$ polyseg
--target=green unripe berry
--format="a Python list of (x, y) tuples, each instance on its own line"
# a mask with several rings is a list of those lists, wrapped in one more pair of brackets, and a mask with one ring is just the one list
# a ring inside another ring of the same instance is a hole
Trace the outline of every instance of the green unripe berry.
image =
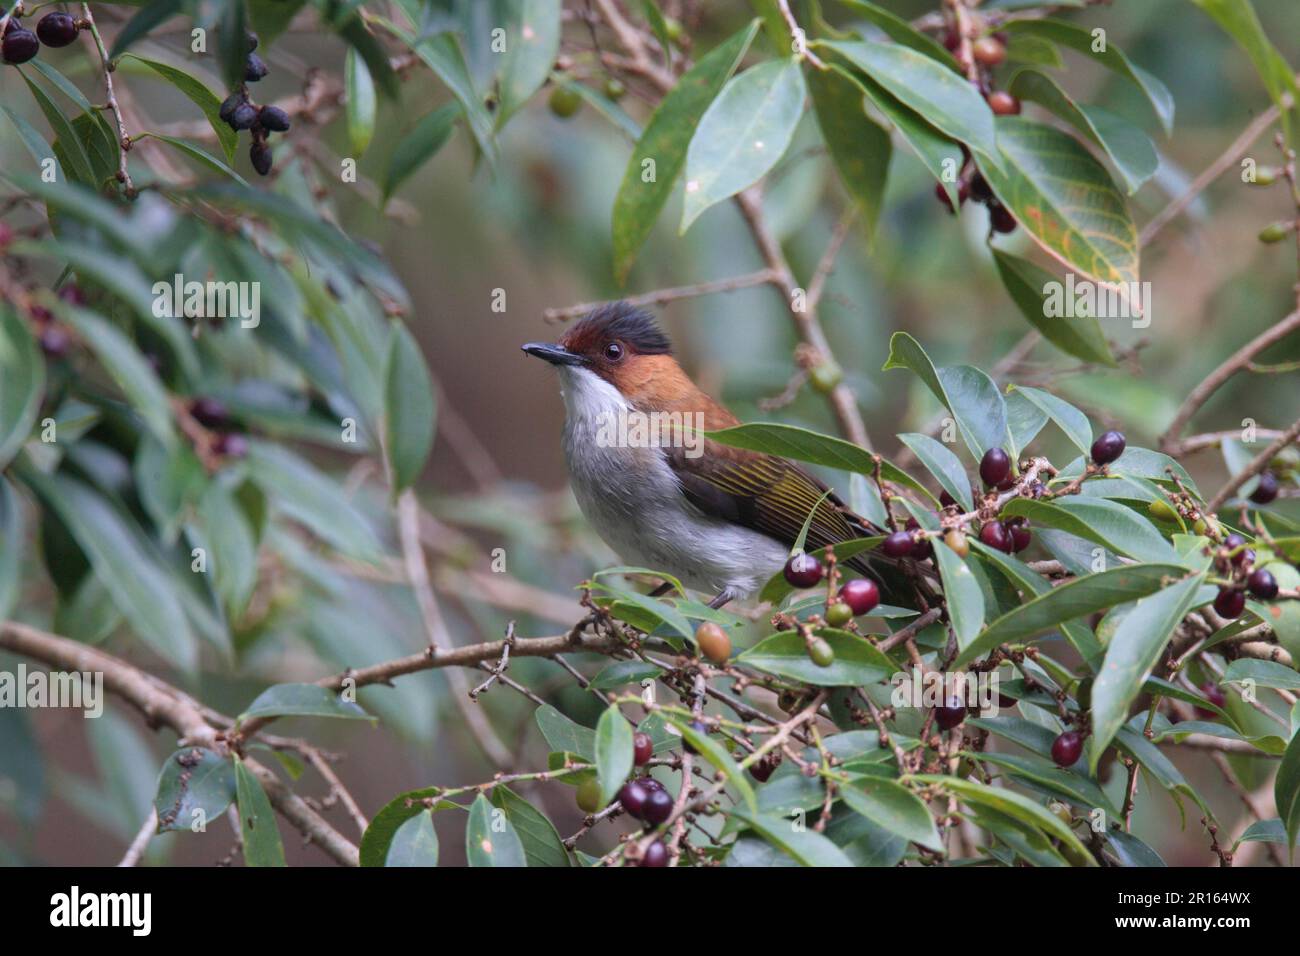
[(609, 99), (617, 101), (623, 97), (627, 91), (625, 84), (620, 80), (616, 78), (609, 78), (605, 84), (605, 94)]
[(1253, 179), (1249, 180), (1252, 185), (1263, 186), (1270, 186), (1276, 181), (1277, 171), (1275, 167), (1263, 166), (1259, 166), (1255, 170)]
[(1290, 224), (1282, 222), (1274, 222), (1262, 229), (1258, 235), (1260, 241), (1267, 244), (1277, 243), (1285, 239), (1290, 231)]
[(567, 119), (576, 114), (582, 106), (582, 98), (580, 94), (569, 86), (558, 86), (552, 91), (548, 102), (551, 112), (558, 117)]
[(832, 391), (839, 385), (843, 378), (842, 369), (831, 360), (818, 365), (810, 371), (810, 381), (814, 389), (822, 394), (826, 394)]
[(826, 611), (825, 618), (828, 624), (834, 627), (842, 627), (850, 622), (853, 618), (853, 612), (851, 607), (846, 603), (840, 601), (829, 606)]
[(1166, 500), (1154, 500), (1148, 504), (1148, 514), (1152, 517), (1163, 521), (1174, 522), (1178, 520), (1177, 512)]
[(596, 813), (603, 807), (601, 788), (597, 778), (593, 776), (585, 780), (577, 787), (576, 796), (577, 806), (586, 813)]
[(1203, 536), (1207, 534), (1208, 529), (1208, 525), (1205, 519), (1203, 517), (1198, 519), (1194, 522), (1193, 529), (1195, 534)]
[(835, 656), (833, 649), (828, 642), (820, 638), (816, 638), (808, 645), (808, 652), (812, 661), (820, 667), (828, 667), (834, 662)]
[(682, 38), (684, 30), (682, 23), (675, 18), (664, 16), (664, 23), (665, 32), (669, 40), (676, 43)]

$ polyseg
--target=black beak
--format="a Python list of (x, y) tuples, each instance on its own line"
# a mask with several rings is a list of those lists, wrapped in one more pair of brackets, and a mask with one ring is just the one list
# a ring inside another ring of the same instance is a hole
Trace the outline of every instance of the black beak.
[(522, 346), (522, 351), (556, 365), (562, 365), (579, 366), (585, 364), (584, 358), (571, 352), (559, 345), (547, 343), (529, 343)]

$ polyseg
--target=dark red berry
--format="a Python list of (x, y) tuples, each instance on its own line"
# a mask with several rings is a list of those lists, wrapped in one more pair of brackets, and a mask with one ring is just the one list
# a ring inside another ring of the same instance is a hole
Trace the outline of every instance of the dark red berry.
[(39, 338), (39, 344), (42, 351), (47, 357), (55, 359), (62, 358), (69, 352), (72, 342), (71, 338), (67, 331), (55, 325), (48, 325), (41, 332)]
[(1018, 115), (1021, 111), (1021, 103), (1017, 98), (1008, 92), (999, 90), (991, 93), (987, 99), (988, 104), (993, 113), (997, 115)]
[(1226, 619), (1236, 619), (1244, 611), (1246, 599), (1245, 591), (1240, 589), (1230, 589), (1224, 588), (1219, 591), (1214, 602), (1213, 607), (1217, 614)]
[[(947, 208), (950, 213), (955, 214), (957, 210), (954, 206), (948, 192), (947, 188), (943, 182), (937, 182), (935, 189), (936, 198)], [(958, 192), (959, 202), (961, 201), (960, 189)]]
[(994, 36), (985, 36), (974, 41), (971, 46), (973, 58), (980, 64), (987, 67), (993, 67), (999, 65), (1005, 60), (1007, 51), (1005, 45)]
[(645, 849), (639, 866), (643, 867), (662, 868), (667, 866), (669, 861), (668, 851), (662, 841), (656, 840)]
[(634, 752), (634, 766), (643, 766), (650, 760), (653, 754), (653, 742), (651, 738), (647, 733), (639, 732), (634, 734), (633, 740)]
[(971, 179), (969, 188), (972, 198), (981, 203), (987, 202), (995, 197), (989, 185), (983, 175), (977, 172)]
[(259, 113), (257, 108), (245, 101), (235, 106), (232, 111), (228, 123), (234, 130), (243, 130), (252, 128), (257, 121)]
[(1264, 568), (1257, 568), (1248, 576), (1247, 585), (1252, 595), (1261, 600), (1271, 600), (1278, 594), (1279, 586), (1273, 574)]
[(656, 826), (666, 821), (673, 811), (674, 798), (663, 788), (649, 792), (645, 801), (642, 813), (642, 818), (647, 825)]
[(290, 128), (290, 120), (288, 114), (281, 108), (268, 105), (261, 108), (259, 116), (259, 122), (264, 129), (276, 132), (287, 132)]
[(209, 428), (215, 428), (220, 427), (228, 423), (229, 415), (228, 410), (222, 402), (214, 398), (204, 396), (196, 399), (191, 403), (190, 410), (192, 416), (201, 424)]
[(946, 490), (942, 490), (939, 499), (941, 506), (945, 508), (956, 507), (957, 503)]
[(985, 522), (980, 531), (980, 540), (987, 546), (1008, 554), (1014, 552), (1014, 543), (1012, 535), (1003, 523), (996, 520)]
[(259, 81), (266, 76), (269, 71), (267, 66), (260, 56), (255, 53), (250, 52), (247, 59), (244, 77), (245, 81), (250, 82), (255, 82)]
[(646, 789), (647, 793), (656, 790), (665, 790), (663, 784), (653, 777), (645, 776), (636, 780)]
[(847, 581), (841, 588), (839, 594), (840, 600), (849, 606), (855, 616), (865, 615), (878, 605), (880, 600), (880, 593), (877, 584), (869, 579), (864, 578)]
[(989, 202), (987, 207), (989, 211), (991, 225), (994, 231), (1003, 234), (1013, 232), (1017, 227), (1017, 220), (1007, 207), (1000, 202), (995, 200)]
[(1025, 550), (1031, 544), (1032, 538), (1029, 523), (1024, 517), (1014, 517), (1005, 523), (1012, 539), (1013, 551), (1018, 552)]
[(1054, 739), (1051, 749), (1051, 755), (1054, 762), (1061, 767), (1071, 767), (1082, 757), (1083, 743), (1083, 738), (1081, 734), (1075, 731), (1066, 731)]
[(215, 453), (231, 458), (245, 458), (248, 451), (248, 442), (244, 435), (237, 432), (231, 432), (220, 435), (214, 446)]
[(1094, 441), (1091, 447), (1091, 458), (1097, 465), (1104, 465), (1116, 461), (1123, 453), (1126, 446), (1126, 440), (1124, 435), (1118, 431), (1111, 430), (1104, 433)]
[(822, 579), (824, 571), (821, 562), (815, 557), (803, 551), (790, 557), (785, 566), (783, 571), (786, 581), (795, 588), (810, 588), (816, 586)]
[(949, 730), (961, 724), (966, 717), (967, 709), (964, 701), (958, 695), (950, 698), (942, 705), (934, 708), (935, 719), (940, 728), (944, 730)]
[(902, 558), (910, 556), (915, 543), (911, 534), (906, 531), (897, 531), (888, 535), (880, 545), (882, 551), (887, 555), (894, 558)]
[(250, 146), (250, 160), (255, 170), (262, 176), (268, 175), (272, 167), (272, 152), (269, 146), (263, 141), (254, 141)]
[(38, 23), (36, 29), (36, 33), (41, 43), (49, 47), (56, 48), (67, 46), (76, 40), (78, 29), (75, 19), (69, 14), (59, 11), (55, 11), (45, 14)]
[(1279, 490), (1279, 483), (1275, 474), (1269, 470), (1260, 474), (1256, 488), (1249, 497), (1252, 502), (1262, 505), (1271, 503), (1277, 497)]
[[(692, 721), (689, 725), (691, 729), (701, 736), (708, 736), (708, 728), (705, 723), (697, 719)], [(683, 748), (689, 753), (697, 756), (698, 752), (692, 744), (683, 737)]]
[(960, 46), (960, 36), (957, 31), (950, 30), (945, 32), (943, 41), (945, 49), (951, 52), (956, 52)]
[(0, 57), (6, 63), (14, 65), (25, 63), (35, 57), (38, 53), (40, 44), (36, 34), (31, 31), (21, 27), (16, 27), (6, 33), (0, 43)]
[(625, 812), (638, 819), (642, 819), (645, 806), (650, 795), (650, 790), (640, 781), (633, 780), (625, 783), (618, 793), (617, 798)]
[(980, 461), (979, 470), (981, 479), (987, 486), (996, 486), (1007, 480), (1011, 473), (1012, 463), (1009, 455), (1001, 448), (995, 447), (987, 450)]

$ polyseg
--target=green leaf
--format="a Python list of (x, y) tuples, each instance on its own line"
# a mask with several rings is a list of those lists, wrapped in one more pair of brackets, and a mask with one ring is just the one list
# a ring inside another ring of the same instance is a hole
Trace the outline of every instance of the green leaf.
[(807, 89), (798, 60), (765, 61), (729, 80), (701, 118), (686, 152), (685, 195), (680, 232), (684, 233), (705, 210), (753, 185), (775, 166), (788, 147), (800, 118)]
[[(225, 156), (227, 164), (232, 163), (238, 142), (238, 133), (219, 117), (222, 99), (214, 93), (195, 77), (165, 63), (131, 54), (130, 58), (148, 67), (169, 82), (202, 110), (214, 132)], [(163, 141), (178, 145), (184, 141), (159, 134), (151, 134)], [(199, 152), (204, 152), (195, 147), (189, 147)], [(235, 178), (240, 178), (231, 171)]]
[(1258, 686), (1292, 691), (1300, 690), (1300, 675), (1293, 669), (1271, 661), (1256, 660), (1249, 658), (1241, 658), (1230, 663), (1220, 683), (1243, 683), (1251, 680)]
[(637, 660), (613, 662), (602, 669), (590, 682), (591, 686), (598, 690), (612, 690), (631, 685), (640, 685), (642, 680), (654, 678), (662, 671), (658, 666)]
[(159, 133), (147, 132), (137, 137), (137, 139), (147, 137), (152, 138), (169, 145), (205, 166), (230, 178), (239, 184), (247, 186), (247, 181), (231, 167), (221, 160), (200, 147), (185, 140)]
[(286, 515), (302, 524), (337, 549), (361, 560), (377, 560), (382, 554), (381, 546), (365, 517), (351, 501), (343, 488), (297, 455), (268, 441), (251, 440), (248, 458), (251, 478)]
[(810, 829), (795, 829), (794, 821), (767, 814), (749, 813), (738, 807), (730, 811), (731, 816), (746, 824), (771, 844), (780, 849), (802, 865), (813, 867), (852, 867), (852, 863), (842, 850), (826, 837)]
[(441, 788), (431, 787), (405, 792), (392, 799), (373, 816), (362, 838), (359, 849), (360, 865), (364, 867), (382, 867), (387, 865), (391, 847), (396, 835), (406, 822), (423, 813), (459, 807), (450, 801), (435, 799), (441, 794)]
[[(3, 111), (14, 125), (24, 145), (38, 165), (55, 156), (53, 149), (41, 134), (24, 118), (8, 107), (0, 105), (0, 111)], [(55, 182), (61, 182), (65, 181), (65, 175), (55, 158)]]
[(1300, 733), (1296, 733), (1291, 739), (1284, 754), (1274, 782), (1274, 797), (1279, 816), (1285, 826), (1287, 838), (1287, 845), (1291, 847), (1293, 857), (1295, 843), (1300, 830)]
[(56, 139), (55, 151), (64, 153), (59, 158), (67, 173), (75, 180), (97, 190), (99, 186), (89, 158), (71, 123), (45, 90), (20, 70), (22, 76), (55, 135)]
[(496, 160), (496, 147), (493, 135), (493, 121), (474, 85), (464, 56), (454, 34), (446, 33), (415, 39), (397, 32), (434, 72), (447, 87), (460, 104), (471, 132), (481, 152), (492, 166)]
[[(1215, 20), (1227, 33), (1233, 37), (1252, 61), (1272, 99), (1281, 112), (1284, 129), (1289, 130), (1289, 110), (1294, 107), (1297, 96), (1297, 85), (1292, 70), (1270, 40), (1249, 0), (1191, 0)], [(1288, 94), (1293, 102), (1287, 104)]]
[(928, 56), (960, 74), (960, 67), (954, 56), (938, 41), (913, 27), (905, 20), (888, 10), (864, 0), (840, 0), (840, 5), (867, 20), (895, 42)]
[(0, 305), (0, 469), (5, 468), (19, 452), (29, 435), (38, 415), (45, 388), (45, 365), (37, 344), (28, 327), (7, 305)]
[[(331, 18), (333, 29), (364, 62), (370, 75), (378, 89), (389, 99), (396, 100), (400, 95), (400, 82), (390, 64), (388, 52), (371, 31), (361, 16), (353, 14), (353, 7), (360, 7), (361, 3), (349, 4), (339, 8), (339, 13)], [(375, 17), (372, 22), (381, 23), (382, 19)], [(322, 9), (326, 11), (331, 9), (327, 4)]]
[(992, 622), (974, 642), (960, 653), (952, 666), (959, 668), (1000, 644), (1032, 639), (1076, 618), (1144, 597), (1187, 576), (1186, 568), (1172, 564), (1136, 564), (1122, 566), (1069, 581), (1037, 596)]
[(243, 760), (236, 756), (234, 760), (235, 777), (245, 864), (250, 867), (285, 866), (284, 852), (274, 813), (268, 798), (255, 774), (246, 767)]
[(394, 326), (386, 367), (385, 406), (385, 449), (392, 472), (392, 483), (395, 494), (414, 484), (422, 471), (433, 446), (436, 411), (431, 377), (418, 344), (406, 326), (399, 323)]
[[(649, 235), (686, 161), (687, 148), (703, 114), (716, 97), (748, 49), (758, 29), (759, 21), (754, 20), (706, 55), (676, 83), (654, 111), (633, 151), (614, 202), (612, 230), (615, 274), (620, 284), (624, 281), (638, 251)], [(653, 169), (653, 177), (646, 179), (649, 169)]]
[(529, 867), (568, 867), (572, 865), (558, 833), (547, 817), (504, 785), (492, 789), (490, 800), (495, 807), (503, 810), (519, 838)]
[(13, 486), (8, 479), (0, 474), (0, 621), (9, 619), (18, 597), (21, 581), (26, 540), (26, 522), (24, 518), (21, 503)]
[(706, 432), (706, 437), (726, 445), (758, 451), (833, 468), (837, 468), (870, 476), (874, 474), (878, 463), (883, 480), (905, 486), (935, 500), (927, 489), (904, 471), (886, 460), (850, 442), (794, 426), (771, 423), (749, 423), (717, 431)]
[(260, 694), (237, 719), (241, 722), (254, 718), (288, 716), (309, 716), (331, 718), (356, 719), (375, 721), (358, 704), (342, 699), (336, 691), (314, 684), (304, 683), (286, 683), (272, 686)]
[(1073, 24), (1051, 19), (1029, 19), (1004, 22), (999, 28), (1015, 37), (1025, 35), (1036, 36), (1073, 49), (1092, 58), (1102, 65), (1133, 82), (1147, 97), (1167, 137), (1172, 131), (1175, 108), (1174, 100), (1167, 87), (1156, 77), (1132, 63), (1123, 51), (1106, 41), (1098, 43), (1091, 30)]
[(927, 435), (916, 433), (901, 433), (896, 437), (911, 450), (920, 462), (937, 480), (943, 489), (967, 511), (973, 510), (973, 500), (969, 478), (959, 458), (943, 444)]
[(966, 144), (975, 152), (985, 157), (990, 165), (1000, 166), (993, 115), (986, 102), (966, 79), (925, 54), (904, 46), (862, 40), (858, 41), (826, 41), (814, 43), (815, 47), (832, 49), (841, 54), (902, 103), (919, 114), (940, 131)]
[(244, 0), (231, 0), (221, 5), (217, 14), (217, 51), (221, 74), (226, 88), (233, 89), (243, 84), (248, 54), (247, 43), (246, 11)]
[(1284, 846), (1288, 845), (1288, 837), (1282, 821), (1278, 818), (1254, 821), (1243, 833), (1237, 842), (1268, 842)]
[(236, 797), (235, 766), (231, 759), (206, 748), (188, 747), (176, 751), (167, 758), (159, 775), (154, 802), (158, 822), (157, 832), (189, 830), (196, 825), (206, 826), (217, 819)]
[(506, 42), (505, 61), (502, 66), (499, 81), (499, 104), (496, 116), (496, 125), (498, 129), (540, 89), (549, 74), (558, 54), (561, 31), (561, 0), (521, 0), (508, 6), (509, 16), (505, 26)]
[(374, 83), (369, 70), (355, 48), (349, 48), (345, 61), (346, 119), (349, 139), (353, 154), (358, 158), (366, 152), (374, 134), (377, 108), (377, 97)]
[(1065, 286), (1058, 277), (1029, 261), (1012, 255), (995, 247), (990, 248), (1001, 279), (1015, 303), (1029, 323), (1058, 348), (1085, 361), (1096, 362), (1112, 367), (1116, 364), (1096, 316), (1076, 314), (1072, 319), (1064, 313), (1064, 302), (1060, 298)]
[(1142, 561), (1171, 563), (1177, 558), (1173, 548), (1146, 518), (1117, 502), (1088, 496), (1077, 495), (1056, 499), (1052, 502), (1022, 498), (1013, 499), (1002, 510), (1003, 517), (1024, 516), (1036, 525), (1061, 530), (1104, 546), (1116, 552)]
[(385, 203), (402, 183), (447, 143), (453, 133), (455, 120), (462, 113), (458, 104), (448, 104), (431, 112), (421, 119), (411, 131), (397, 143), (390, 158), (383, 186)]
[(859, 777), (840, 786), (840, 795), (848, 807), (888, 831), (936, 852), (943, 852), (943, 843), (927, 808), (923, 801), (905, 787), (891, 780), (872, 777)]
[[(227, 482), (212, 481), (203, 492), (197, 504), (197, 512), (202, 524), (202, 540), (209, 553), (209, 568), (212, 573), (216, 592), (233, 618), (239, 616), (247, 605), (257, 582), (257, 543), (254, 531)], [(187, 452), (167, 461), (170, 466), (176, 458), (191, 466), (198, 467), (195, 457)], [(184, 485), (179, 490), (184, 494)]]
[(865, 114), (862, 87), (840, 71), (810, 69), (807, 80), (822, 137), (847, 191), (863, 212), (868, 236), (874, 234), (882, 206), (893, 146), (888, 133)]
[[(998, 119), (998, 144), (1006, 161), (1001, 171), (981, 162), (980, 168), (997, 198), (1008, 207), (1032, 238), (1050, 255), (1083, 276), (1113, 287), (1129, 299), (1134, 298), (1132, 285), (1139, 281), (1139, 254), (1136, 228), (1123, 198), (1105, 168), (1073, 137), (1050, 126), (1021, 117), (1005, 116)], [(1129, 310), (1138, 303), (1128, 301)]]
[(685, 742), (690, 744), (706, 761), (723, 774), (727, 781), (736, 789), (751, 812), (757, 812), (757, 803), (754, 792), (746, 775), (731, 758), (726, 749), (713, 738), (691, 727), (686, 721), (670, 716), (667, 722), (679, 730)]
[(470, 808), (466, 834), (466, 855), (470, 867), (523, 867), (528, 865), (523, 845), (507, 813), (494, 807), (481, 793)]
[(998, 387), (987, 374), (971, 366), (936, 368), (926, 352), (912, 336), (904, 332), (895, 332), (890, 338), (890, 354), (882, 369), (905, 368), (914, 372), (953, 416), (964, 442), (978, 461), (989, 448), (1004, 447), (1007, 441), (1006, 406)]
[(936, 541), (933, 548), (943, 585), (945, 599), (952, 627), (960, 647), (965, 648), (976, 638), (984, 624), (985, 604), (983, 592), (967, 561), (957, 555), (944, 540)]
[(144, 359), (134, 343), (116, 327), (87, 310), (59, 303), (58, 308), (60, 316), (71, 324), (97, 357), (105, 369), (122, 390), (149, 430), (168, 450), (176, 443), (172, 412), (166, 391), (152, 368)]
[(390, 867), (432, 867), (437, 865), (439, 852), (439, 844), (433, 824), (433, 812), (423, 812), (401, 823), (393, 835), (383, 865)]
[(1026, 386), (1012, 386), (1012, 388), (1037, 407), (1054, 422), (1084, 455), (1089, 455), (1093, 439), (1091, 425), (1086, 415), (1069, 403), (1043, 390)]
[(1095, 678), (1091, 694), (1092, 735), (1089, 739), (1089, 762), (1094, 774), (1102, 755), (1127, 718), (1129, 706), (1141, 691), (1144, 680), (1159, 659), (1172, 632), (1191, 608), (1204, 577), (1202, 573), (1187, 578), (1167, 588), (1139, 600), (1123, 619), (1109, 641), (1103, 663)]
[(1156, 173), (1160, 160), (1154, 145), (1141, 129), (1127, 120), (1102, 108), (1076, 102), (1049, 76), (1034, 70), (1025, 70), (1016, 74), (1008, 91), (1022, 100), (1037, 102), (1051, 112), (1068, 123), (1103, 149), (1115, 165), (1126, 184), (1128, 194), (1132, 195)]
[(617, 705), (610, 705), (602, 714), (597, 725), (595, 737), (595, 756), (601, 793), (601, 806), (608, 805), (625, 782), (633, 767), (633, 736), (632, 725), (622, 714)]
[(594, 589), (606, 592), (614, 596), (621, 602), (633, 605), (655, 622), (666, 625), (677, 636), (670, 639), (676, 641), (680, 639), (690, 643), (694, 643), (694, 629), (687, 618), (674, 605), (625, 588), (617, 587), (597, 580), (593, 585)]
[(197, 666), (197, 646), (169, 574), (157, 563), (138, 528), (95, 490), (80, 481), (60, 474), (23, 476), (25, 480), (58, 515), (85, 554), (95, 572), (138, 635), (165, 660), (190, 673)]
[(538, 706), (535, 712), (535, 720), (545, 740), (553, 750), (573, 753), (589, 762), (596, 762), (596, 736), (594, 731), (575, 722), (561, 713), (549, 704)]
[(888, 657), (859, 635), (831, 628), (821, 628), (817, 634), (831, 645), (836, 657), (828, 667), (822, 667), (811, 660), (802, 636), (796, 631), (779, 632), (763, 640), (737, 657), (736, 662), (768, 673), (817, 686), (860, 686), (888, 679), (898, 668)]

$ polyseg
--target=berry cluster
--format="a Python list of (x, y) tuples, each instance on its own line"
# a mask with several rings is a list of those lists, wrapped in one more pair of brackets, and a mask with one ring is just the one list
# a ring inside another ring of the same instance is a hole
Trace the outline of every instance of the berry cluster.
[[(634, 777), (626, 782), (619, 791), (616, 799), (624, 812), (651, 827), (664, 823), (672, 813), (675, 800), (659, 781), (648, 775)], [(602, 811), (601, 791), (597, 778), (593, 776), (583, 781), (577, 788), (576, 801), (580, 809), (589, 815)], [(653, 755), (653, 741), (647, 733), (637, 732), (633, 738), (633, 761), (635, 767), (644, 767)], [(639, 865), (647, 867), (662, 867), (668, 864), (668, 850), (660, 840), (655, 840), (646, 849)]]
[(1247, 592), (1259, 600), (1270, 600), (1276, 597), (1279, 591), (1279, 586), (1273, 574), (1265, 568), (1255, 566), (1255, 551), (1247, 547), (1245, 538), (1236, 532), (1225, 537), (1215, 559), (1216, 570), (1230, 579), (1229, 583), (1221, 586), (1213, 605), (1215, 611), (1219, 616), (1230, 620), (1238, 617), (1244, 612)]
[(257, 106), (249, 98), (247, 83), (261, 81), (269, 71), (267, 65), (255, 52), (259, 41), (255, 33), (247, 32), (248, 54), (245, 68), (244, 83), (224, 100), (219, 111), (220, 118), (236, 131), (249, 130), (252, 136), (249, 155), (253, 167), (262, 176), (268, 175), (272, 167), (272, 153), (268, 142), (271, 132), (287, 132), (290, 128), (290, 118), (283, 109), (270, 105)]
[[(787, 582), (795, 588), (805, 589), (815, 587), (829, 574), (829, 590), (824, 617), (826, 624), (838, 628), (850, 626), (854, 618), (866, 615), (880, 603), (879, 585), (867, 578), (847, 580), (836, 590), (840, 573), (832, 561), (829, 571), (816, 556), (801, 551), (792, 555), (784, 567), (783, 574)], [(826, 640), (806, 630), (805, 635), (809, 658), (820, 667), (829, 667), (835, 660), (834, 650)]]
[(24, 27), (16, 14), (10, 17), (5, 26), (3, 37), (0, 41), (0, 60), (7, 64), (16, 65), (31, 61), (38, 53), (41, 45), (51, 48), (61, 48), (73, 43), (86, 22), (61, 11), (53, 11), (44, 15), (37, 24), (35, 33)]
[(189, 408), (190, 415), (201, 425), (218, 433), (211, 449), (217, 454), (229, 458), (244, 458), (248, 450), (248, 442), (244, 434), (235, 430), (227, 408), (221, 401), (210, 397), (199, 397), (191, 402)]

